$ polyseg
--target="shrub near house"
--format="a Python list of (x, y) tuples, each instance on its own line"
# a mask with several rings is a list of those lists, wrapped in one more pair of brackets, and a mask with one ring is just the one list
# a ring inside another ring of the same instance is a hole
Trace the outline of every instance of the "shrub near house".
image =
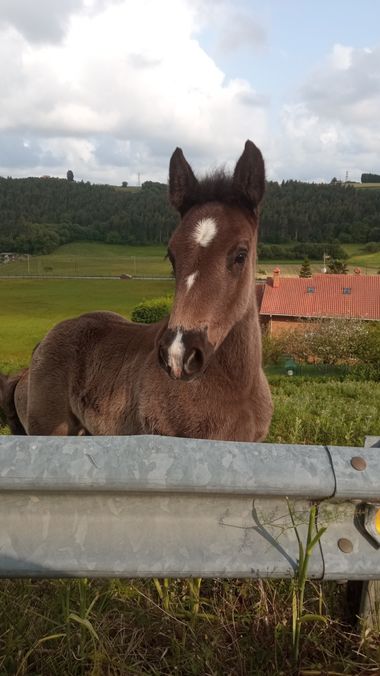
[(291, 330), (282, 332), (276, 335), (265, 335), (263, 341), (263, 348), (264, 364), (280, 364), (285, 355), (290, 356), (298, 363), (313, 363), (331, 366), (344, 365), (349, 366), (349, 373), (351, 377), (367, 380), (373, 380), (380, 381), (380, 323), (365, 322), (360, 320), (340, 319), (327, 319), (319, 321), (310, 321), (303, 331)]

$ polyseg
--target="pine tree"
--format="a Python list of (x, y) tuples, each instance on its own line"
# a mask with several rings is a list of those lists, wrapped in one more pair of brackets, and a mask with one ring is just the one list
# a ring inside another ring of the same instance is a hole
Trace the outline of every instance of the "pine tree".
[(301, 278), (308, 278), (312, 277), (312, 275), (309, 258), (308, 260), (307, 256), (304, 260), (300, 269), (299, 276)]

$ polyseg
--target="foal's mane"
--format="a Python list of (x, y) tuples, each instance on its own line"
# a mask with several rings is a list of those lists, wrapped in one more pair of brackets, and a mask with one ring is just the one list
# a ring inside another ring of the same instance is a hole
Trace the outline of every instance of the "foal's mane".
[(214, 171), (196, 180), (188, 189), (181, 212), (182, 216), (194, 206), (199, 206), (209, 202), (219, 202), (231, 206), (239, 207), (252, 213), (252, 206), (246, 196), (239, 191), (234, 182), (232, 174), (226, 172), (224, 168), (219, 168)]

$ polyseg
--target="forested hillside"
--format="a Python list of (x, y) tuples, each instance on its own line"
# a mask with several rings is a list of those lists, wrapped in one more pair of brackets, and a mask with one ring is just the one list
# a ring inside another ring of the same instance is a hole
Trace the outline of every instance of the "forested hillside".
[(112, 243), (144, 244), (166, 242), (177, 221), (177, 215), (167, 201), (167, 185), (146, 181), (140, 189), (133, 191), (123, 188), (50, 178), (6, 179), (0, 177), (0, 251), (15, 251), (34, 254), (41, 253), (48, 253), (61, 244), (77, 240), (97, 240)]
[[(34, 254), (50, 252), (61, 244), (76, 240), (98, 240), (112, 243), (151, 244), (166, 242), (178, 219), (167, 200), (167, 185), (146, 181), (140, 189), (133, 190), (53, 178), (34, 178), (22, 179), (0, 178), (0, 251), (15, 251)], [(276, 244), (304, 242), (380, 242), (380, 190), (363, 191), (340, 184), (309, 184), (296, 181), (288, 181), (281, 184), (269, 181), (261, 216), (261, 241)]]
[(358, 242), (380, 241), (380, 190), (362, 191), (343, 184), (312, 184), (295, 181), (288, 181), (281, 184), (273, 182), (268, 183), (261, 219), (261, 239), (265, 242), (280, 243), (291, 241), (327, 242), (336, 239), (343, 243)]

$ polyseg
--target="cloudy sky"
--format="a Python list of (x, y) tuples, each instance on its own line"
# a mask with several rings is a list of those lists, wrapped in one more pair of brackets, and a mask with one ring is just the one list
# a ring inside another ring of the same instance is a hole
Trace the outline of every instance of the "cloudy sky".
[(239, 155), (247, 137), (258, 143), (264, 153), (269, 179), (331, 180), (333, 176), (358, 180), (362, 171), (380, 171), (380, 4), (375, 0), (320, 0), (316, 2), (301, 0), (119, 0), (0, 0), (0, 175), (22, 176), (39, 175), (65, 176), (70, 167), (77, 179), (118, 184), (124, 180), (136, 185), (138, 180), (167, 180), (169, 155), (179, 145), (198, 172), (225, 162), (229, 166)]

